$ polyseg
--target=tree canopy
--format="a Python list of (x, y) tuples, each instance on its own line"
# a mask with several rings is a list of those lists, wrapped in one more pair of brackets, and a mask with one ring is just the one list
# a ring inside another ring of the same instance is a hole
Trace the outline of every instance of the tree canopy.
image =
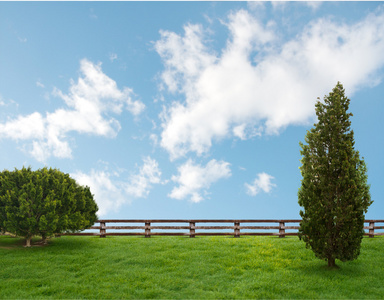
[(360, 246), (364, 231), (364, 214), (372, 203), (367, 182), (367, 169), (364, 160), (360, 158), (359, 152), (354, 147), (354, 133), (351, 129), (351, 123), (350, 118), (353, 114), (348, 112), (350, 101), (345, 95), (345, 91), (341, 83), (338, 83), (329, 95), (324, 97), (324, 103), (317, 101), (315, 106), (318, 121), (311, 130), (307, 132), (305, 139), (306, 145), (300, 142), (302, 159), (300, 168), (302, 176), (301, 186), (298, 193), (299, 204), (303, 209), (300, 213), (302, 220), (299, 231), (299, 237), (305, 242), (307, 247), (311, 248), (318, 258), (327, 260), (330, 267), (334, 267), (336, 258), (343, 261), (356, 259), (360, 252)]
[(88, 187), (81, 186), (73, 179), (68, 175), (56, 169), (43, 168), (36, 171), (24, 167), (20, 170), (8, 171), (7, 169), (0, 173), (0, 230), (9, 232), (19, 236), (25, 237), (27, 241), (27, 246), (30, 246), (30, 241), (33, 236), (41, 236), (45, 241), (45, 238), (59, 233), (68, 232), (74, 232), (88, 228), (93, 225), (97, 218), (96, 213), (98, 209), (97, 205)]

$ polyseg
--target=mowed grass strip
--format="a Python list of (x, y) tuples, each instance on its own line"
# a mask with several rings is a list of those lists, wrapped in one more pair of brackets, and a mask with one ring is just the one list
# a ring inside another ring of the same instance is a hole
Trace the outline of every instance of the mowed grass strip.
[(0, 236), (0, 298), (6, 299), (23, 298), (118, 299), (131, 298), (146, 299), (151, 298), (172, 299), (279, 298), (384, 299), (383, 271), (384, 267), (384, 237), (363, 238), (361, 254), (358, 260), (344, 263), (337, 261), (340, 270), (328, 270), (325, 262), (315, 258), (313, 253), (296, 237), (279, 238), (275, 237), (197, 237), (193, 239), (182, 237), (154, 237), (147, 239), (140, 237), (110, 237), (106, 238), (66, 236), (50, 240), (50, 245), (42, 247), (36, 246), (29, 249), (22, 247), (22, 239)]

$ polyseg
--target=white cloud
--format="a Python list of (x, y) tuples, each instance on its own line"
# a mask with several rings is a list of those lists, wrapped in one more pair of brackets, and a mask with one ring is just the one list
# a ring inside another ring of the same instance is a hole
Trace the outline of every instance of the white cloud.
[(147, 197), (154, 184), (161, 184), (161, 173), (157, 161), (149, 157), (143, 158), (143, 164), (140, 168), (138, 174), (134, 174), (125, 180), (120, 179), (121, 172), (117, 171), (113, 172), (93, 170), (88, 174), (78, 171), (71, 175), (79, 184), (89, 186), (99, 207), (98, 215), (100, 216), (105, 215), (110, 212), (117, 212), (121, 206), (132, 203), (133, 198)]
[(161, 172), (158, 165), (157, 161), (149, 157), (145, 157), (143, 166), (140, 169), (138, 174), (132, 175), (130, 178), (129, 183), (126, 187), (126, 192), (131, 195), (135, 197), (146, 197), (149, 193), (150, 189), (152, 188), (152, 184), (157, 184), (161, 183)]
[(265, 6), (266, 1), (248, 1), (247, 4), (248, 9), (254, 12), (260, 12), (258, 11), (264, 12), (266, 7)]
[(112, 62), (118, 58), (118, 57), (116, 53), (110, 53), (109, 56), (110, 61)]
[(36, 86), (41, 88), (45, 88), (45, 85), (42, 83), (41, 82), (39, 79), (36, 83)]
[(274, 178), (274, 177), (268, 174), (263, 172), (264, 173), (259, 173), (255, 179), (251, 184), (245, 183), (245, 186), (248, 194), (252, 196), (255, 196), (262, 191), (266, 193), (270, 193), (273, 187), (277, 186), (271, 182)]
[(41, 114), (37, 112), (34, 113), (27, 116), (19, 116), (16, 120), (9, 121), (4, 124), (0, 124), (0, 137), (13, 139), (16, 140), (32, 139), (35, 138), (40, 139), (44, 138), (45, 132), (45, 121)]
[(337, 23), (329, 19), (319, 19), (312, 22), (290, 41), (284, 42), (276, 37), (275, 29), (276, 24), (269, 23), (265, 26), (243, 9), (229, 15), (228, 27), (230, 34), (226, 45), (218, 57), (206, 46), (204, 29), (199, 25), (185, 25), (184, 37), (168, 31), (161, 31), (161, 39), (154, 45), (163, 62), (165, 68), (161, 75), (162, 82), (169, 92), (182, 94), (185, 98), (185, 102), (173, 102), (162, 115), (163, 120), (161, 138), (161, 146), (168, 151), (172, 159), (183, 156), (192, 151), (200, 155), (208, 151), (214, 140), (234, 136), (244, 139), (254, 135), (246, 135), (244, 129), (260, 134), (277, 134), (287, 126), (307, 123), (315, 117), (314, 104), (317, 97), (327, 94), (339, 80), (343, 83), (349, 96), (362, 87), (378, 84), (382, 80), (378, 73), (384, 65), (384, 12), (371, 14), (361, 21), (350, 25)]
[(288, 3), (285, 1), (271, 1), (272, 6), (274, 10), (281, 10), (283, 11), (286, 7)]
[(92, 7), (89, 11), (89, 17), (92, 19), (97, 20), (98, 18), (98, 16), (96, 14), (94, 9)]
[(0, 138), (7, 138), (15, 140), (32, 140), (32, 150), (30, 150), (31, 155), (40, 161), (44, 161), (52, 155), (61, 158), (66, 158), (71, 157), (72, 151), (67, 140), (67, 134), (72, 131), (82, 134), (90, 134), (107, 137), (115, 137), (120, 129), (120, 124), (116, 119), (109, 117), (110, 113), (117, 114), (121, 114), (124, 108), (136, 116), (141, 113), (144, 108), (144, 104), (139, 101), (134, 101), (132, 98), (133, 91), (129, 88), (119, 89), (115, 81), (103, 73), (101, 69), (101, 64), (95, 64), (83, 58), (80, 63), (80, 69), (82, 76), (79, 77), (77, 82), (71, 81), (69, 93), (65, 94), (56, 88), (54, 94), (63, 99), (67, 107), (58, 109), (51, 113), (48, 112), (44, 118), (38, 111), (28, 116), (20, 116), (16, 119), (10, 120), (4, 124), (0, 124)]
[(304, 1), (304, 4), (311, 8), (313, 10), (311, 11), (315, 11), (322, 5), (322, 1), (312, 0), (308, 1)]
[(149, 138), (153, 145), (153, 146), (157, 147), (158, 143), (158, 136), (155, 134), (150, 134)]
[(234, 136), (235, 136), (241, 139), (242, 140), (246, 140), (246, 136), (245, 131), (246, 124), (243, 124), (236, 126), (233, 128), (233, 132)]
[(99, 208), (98, 215), (101, 216), (106, 215), (109, 211), (117, 212), (120, 207), (124, 204), (130, 203), (131, 199), (124, 193), (124, 184), (115, 180), (114, 175), (104, 171), (99, 171), (91, 170), (90, 174), (86, 174), (79, 171), (71, 175), (80, 185), (89, 186), (94, 197), (97, 203)]
[(184, 26), (185, 36), (182, 37), (172, 32), (166, 31), (160, 31), (161, 39), (155, 43), (155, 49), (164, 60), (164, 64), (166, 69), (161, 76), (163, 81), (171, 92), (182, 91), (186, 93), (194, 93), (194, 91), (188, 88), (192, 88), (193, 83), (205, 68), (215, 62), (215, 57), (207, 52), (206, 48), (203, 43), (204, 29), (199, 25), (190, 25)]
[(214, 183), (220, 179), (231, 177), (231, 171), (228, 162), (212, 160), (208, 162), (206, 166), (196, 165), (190, 159), (178, 168), (179, 175), (175, 176), (172, 176), (172, 180), (180, 185), (174, 188), (168, 196), (172, 198), (181, 200), (190, 197), (190, 201), (197, 203), (203, 200), (201, 193), (206, 193), (206, 190)]
[(11, 99), (8, 99), (4, 98), (0, 93), (0, 106), (6, 107), (15, 105), (14, 106), (18, 107), (18, 105), (15, 101)]

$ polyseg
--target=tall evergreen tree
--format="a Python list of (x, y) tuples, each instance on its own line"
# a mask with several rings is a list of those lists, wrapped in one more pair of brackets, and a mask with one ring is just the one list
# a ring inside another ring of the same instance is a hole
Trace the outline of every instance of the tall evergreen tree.
[(335, 260), (347, 261), (356, 259), (360, 252), (361, 241), (364, 234), (364, 214), (372, 203), (367, 182), (367, 170), (364, 160), (360, 159), (359, 152), (354, 149), (354, 133), (351, 129), (351, 122), (349, 118), (353, 115), (347, 112), (351, 101), (345, 96), (345, 91), (342, 84), (338, 83), (329, 95), (324, 97), (324, 103), (317, 101), (315, 106), (318, 121), (311, 130), (307, 132), (305, 139), (306, 145), (300, 142), (302, 159), (302, 164), (300, 168), (302, 176), (301, 186), (298, 193), (299, 205), (304, 208), (300, 212), (302, 219), (299, 231), (299, 238), (305, 242), (307, 247), (312, 249), (316, 256), (327, 261), (329, 267), (336, 267)]

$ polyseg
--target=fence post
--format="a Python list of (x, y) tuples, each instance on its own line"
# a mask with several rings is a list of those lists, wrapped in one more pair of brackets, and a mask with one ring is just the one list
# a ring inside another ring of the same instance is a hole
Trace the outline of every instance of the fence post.
[(100, 236), (101, 238), (105, 238), (106, 236), (106, 229), (105, 222), (100, 222)]
[(372, 238), (374, 237), (374, 224), (375, 224), (374, 222), (370, 222), (369, 225), (369, 237)]
[(235, 222), (234, 225), (234, 236), (235, 238), (239, 238), (240, 236), (240, 230), (239, 228), (240, 224), (239, 222)]
[(284, 229), (285, 225), (285, 222), (280, 222), (279, 229), (279, 236), (280, 238), (284, 238), (285, 236), (285, 227)]
[(190, 238), (195, 238), (195, 224), (194, 222), (190, 222)]
[(145, 236), (146, 238), (150, 238), (151, 237), (150, 232), (150, 224), (151, 223), (147, 222), (145, 224)]

